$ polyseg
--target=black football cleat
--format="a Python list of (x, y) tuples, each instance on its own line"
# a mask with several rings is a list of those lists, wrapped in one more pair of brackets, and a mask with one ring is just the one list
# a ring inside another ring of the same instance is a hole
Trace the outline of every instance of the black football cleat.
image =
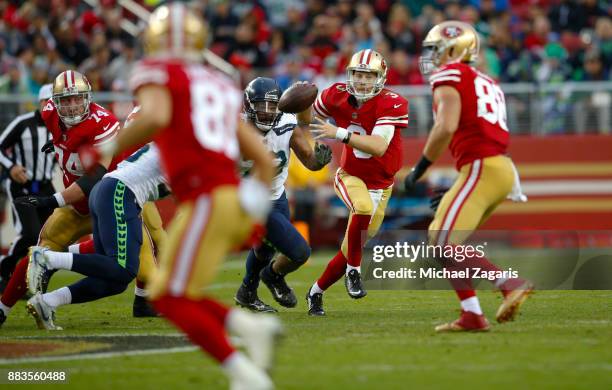
[(46, 272), (42, 275), (41, 280), (41, 289), (42, 293), (46, 293), (48, 289), (49, 283), (52, 276), (58, 270), (54, 269)]
[(6, 320), (7, 318), (7, 317), (4, 312), (5, 311), (0, 310), (0, 329)]
[(137, 318), (154, 317), (159, 317), (160, 315), (155, 309), (151, 303), (144, 297), (137, 296), (135, 294), (133, 304), (133, 317)]
[(345, 284), (347, 292), (351, 298), (355, 299), (359, 299), (364, 297), (367, 295), (367, 291), (363, 288), (360, 273), (355, 269), (351, 269), (345, 277)]
[(325, 312), (323, 308), (323, 293), (316, 293), (311, 295), (310, 292), (307, 292), (306, 298), (308, 309), (308, 314), (311, 316), (325, 316)]
[(234, 299), (237, 305), (250, 310), (254, 312), (269, 313), (274, 313), (278, 311), (275, 308), (267, 304), (260, 300), (257, 294), (257, 291), (248, 288), (242, 283), (238, 290)]
[(8, 286), (8, 282), (10, 279), (10, 275), (6, 275), (8, 276), (0, 276), (0, 294), (2, 294), (6, 288), (7, 284)]
[(275, 274), (271, 271), (270, 266), (266, 266), (261, 272), (260, 277), (263, 283), (267, 286), (276, 302), (284, 307), (291, 308), (295, 307), (297, 304), (297, 299), (294, 292), (287, 284), (283, 276)]

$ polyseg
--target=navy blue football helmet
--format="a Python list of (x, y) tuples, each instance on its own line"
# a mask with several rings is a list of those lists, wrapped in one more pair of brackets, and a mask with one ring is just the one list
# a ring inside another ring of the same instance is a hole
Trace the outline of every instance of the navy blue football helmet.
[(278, 104), (281, 94), (281, 90), (277, 82), (273, 78), (259, 77), (250, 82), (247, 86), (244, 92), (244, 110), (249, 120), (259, 129), (265, 133), (272, 129), (276, 125), (283, 114), (278, 110)]

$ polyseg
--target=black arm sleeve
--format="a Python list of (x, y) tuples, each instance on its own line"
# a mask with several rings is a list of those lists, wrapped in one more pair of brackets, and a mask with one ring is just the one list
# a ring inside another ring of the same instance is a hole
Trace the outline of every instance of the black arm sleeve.
[(172, 194), (168, 186), (163, 183), (162, 183), (158, 185), (158, 189), (159, 199), (161, 199)]
[(86, 196), (88, 196), (96, 183), (101, 180), (103, 176), (107, 173), (107, 169), (103, 166), (99, 164), (97, 165), (92, 173), (87, 175), (84, 175), (77, 180), (76, 179), (76, 184), (80, 187)]

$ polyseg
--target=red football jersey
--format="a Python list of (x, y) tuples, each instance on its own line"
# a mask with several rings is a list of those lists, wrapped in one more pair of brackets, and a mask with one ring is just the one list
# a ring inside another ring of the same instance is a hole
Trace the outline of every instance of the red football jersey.
[(376, 125), (395, 125), (395, 132), (384, 155), (379, 158), (353, 148), (344, 144), (341, 160), (341, 166), (346, 172), (363, 180), (369, 189), (381, 189), (386, 188), (393, 184), (396, 172), (400, 169), (402, 162), (402, 143), (400, 129), (408, 126), (408, 101), (401, 96), (387, 89), (383, 89), (380, 93), (365, 102), (360, 107), (356, 107), (356, 100), (347, 92), (345, 83), (337, 83), (322, 91), (315, 101), (313, 106), (316, 114), (325, 118), (329, 117), (333, 118), (337, 126), (345, 128), (351, 132), (363, 135), (371, 135)]
[(243, 97), (242, 93), (229, 78), (202, 65), (196, 64), (187, 64), (178, 60), (144, 60), (135, 67), (129, 85), (135, 93), (141, 86), (153, 84), (165, 86), (172, 97), (172, 116), (170, 124), (158, 133), (155, 140), (160, 152), (162, 166), (174, 193), (179, 201), (191, 200), (203, 193), (209, 193), (221, 185), (237, 185), (239, 181), (236, 170), (236, 162), (239, 157), (239, 148), (236, 133)]
[[(449, 147), (452, 155), (456, 160), (457, 169), (466, 164), (478, 159), (506, 153), (509, 142), (509, 133), (506, 121), (506, 110), (504, 94), (499, 86), (493, 79), (464, 63), (457, 63), (444, 66), (438, 71), (430, 76), (430, 83), (433, 89), (443, 85), (453, 86), (460, 94), (462, 106), (458, 127), (452, 139)], [(434, 107), (434, 115), (438, 107)]]
[[(63, 173), (63, 183), (66, 188), (86, 173), (85, 172), (78, 155), (78, 149), (83, 146), (88, 145), (98, 146), (112, 139), (119, 129), (119, 122), (112, 112), (95, 103), (90, 103), (88, 117), (77, 125), (70, 127), (65, 126), (59, 117), (55, 106), (50, 98), (41, 114), (46, 126), (51, 132), (57, 161)], [(84, 199), (73, 205), (74, 209), (82, 214), (89, 214), (88, 199)], [(121, 156), (114, 158), (107, 171), (114, 170), (118, 162), (122, 160), (123, 153)]]

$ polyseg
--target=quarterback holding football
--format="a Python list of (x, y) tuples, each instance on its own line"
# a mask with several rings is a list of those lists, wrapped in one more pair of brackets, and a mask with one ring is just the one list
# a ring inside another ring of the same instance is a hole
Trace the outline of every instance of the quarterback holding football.
[[(392, 190), (395, 175), (402, 163), (402, 144), (400, 130), (408, 126), (408, 101), (398, 94), (385, 88), (387, 65), (381, 54), (372, 50), (361, 50), (353, 55), (347, 67), (347, 82), (334, 84), (321, 92), (314, 103), (315, 123), (310, 126), (316, 139), (334, 139), (344, 144), (340, 165), (335, 177), (335, 191), (349, 210), (349, 218), (345, 236), (339, 251), (329, 263), (323, 274), (313, 285), (307, 295), (309, 315), (324, 315), (322, 296), (324, 291), (344, 275), (345, 285), (350, 298), (357, 299), (367, 296), (361, 281), (360, 267), (363, 247), (362, 232), (367, 232), (367, 238), (374, 237), (381, 226)], [(320, 118), (332, 118), (336, 125), (326, 122)]]

